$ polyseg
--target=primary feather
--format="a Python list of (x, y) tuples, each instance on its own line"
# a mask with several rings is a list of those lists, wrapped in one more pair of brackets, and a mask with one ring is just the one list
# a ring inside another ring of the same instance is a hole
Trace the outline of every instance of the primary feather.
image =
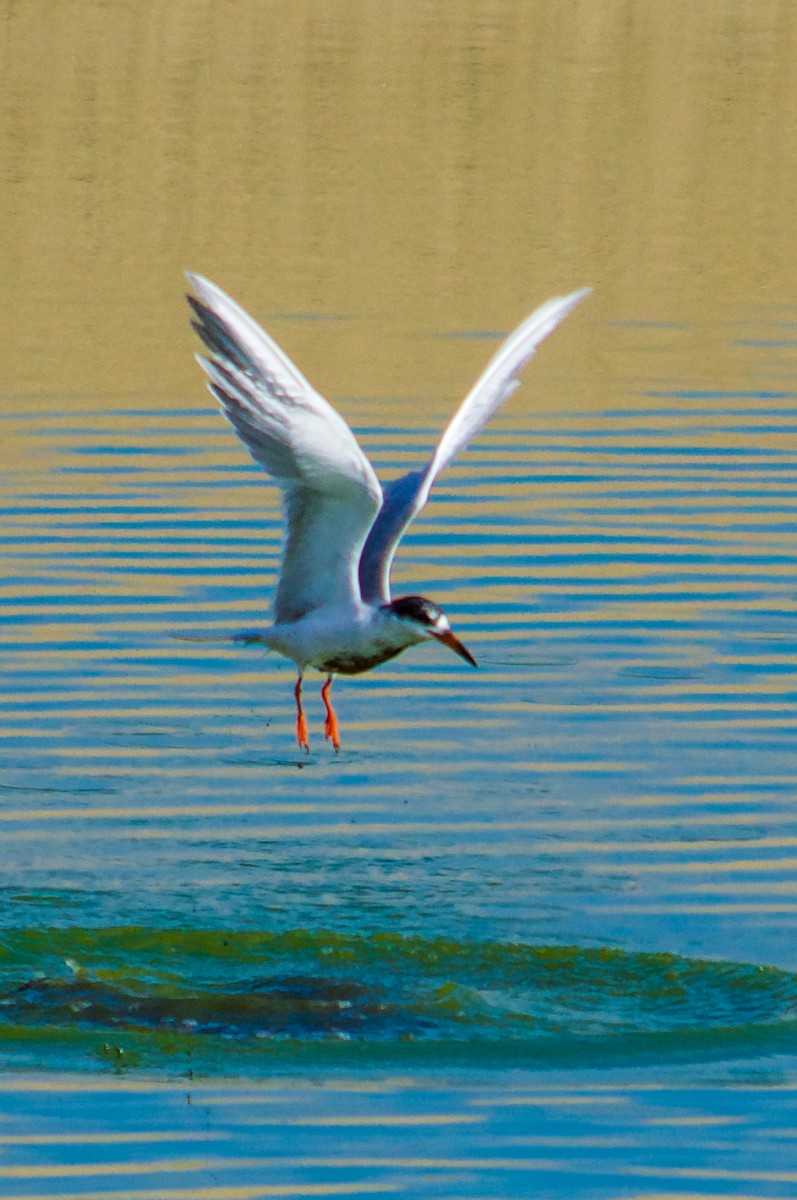
[(588, 288), (549, 300), (529, 316), (501, 345), (444, 430), (425, 469), (410, 472), (382, 488), (372, 467), (345, 421), (311, 385), (269, 335), (223, 291), (197, 274), (186, 275), (195, 294), (187, 297), (197, 319), (191, 323), (211, 353), (210, 357), (197, 356), (208, 377), (208, 387), (252, 456), (280, 485), (287, 528), (282, 567), (274, 605), (275, 623), (291, 623), (315, 610), (331, 605), (384, 604), (390, 601), (390, 567), (403, 532), (425, 504), (435, 479), (518, 387), (520, 373), (545, 337), (590, 293)]
[(327, 401), (316, 392), (271, 338), (234, 302), (210, 282), (197, 275), (187, 275), (196, 296), (187, 297), (198, 320), (193, 324), (213, 356), (198, 358), (208, 376), (208, 387), (253, 458), (265, 468), (281, 488), (287, 529), (280, 580), (274, 603), (275, 623), (295, 621), (317, 607), (359, 602), (358, 564), (365, 539), (382, 501), (382, 491), (373, 469), (348, 426)]
[(387, 602), (390, 598), (390, 570), (395, 551), (406, 528), (426, 503), (432, 485), (441, 472), (466, 445), (519, 386), (518, 376), (539, 345), (590, 292), (588, 287), (562, 297), (552, 298), (536, 310), (506, 339), (463, 401), (439, 439), (426, 470), (413, 471), (385, 486), (381, 508), (371, 528), (361, 556), (359, 574), (362, 596), (368, 603)]

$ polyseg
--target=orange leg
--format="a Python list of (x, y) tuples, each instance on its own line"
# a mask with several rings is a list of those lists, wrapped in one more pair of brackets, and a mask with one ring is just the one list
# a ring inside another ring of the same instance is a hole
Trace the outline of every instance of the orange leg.
[(324, 735), (326, 739), (331, 739), (336, 753), (340, 748), (339, 733), (336, 715), (330, 701), (329, 694), (333, 679), (332, 675), (329, 675), (321, 690), (321, 694), (325, 707), (326, 712), (324, 730)]
[(302, 675), (300, 673), (297, 679), (294, 692), (297, 710), (297, 716), (296, 735), (299, 746), (309, 753), (309, 748), (307, 723), (302, 704)]

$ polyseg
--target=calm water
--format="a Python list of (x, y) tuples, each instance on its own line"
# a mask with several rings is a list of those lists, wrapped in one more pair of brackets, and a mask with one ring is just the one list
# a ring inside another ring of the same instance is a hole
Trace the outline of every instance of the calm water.
[[(225, 1200), (285, 1195), (787, 1197), (797, 1181), (797, 939), (795, 933), (797, 353), (789, 92), (797, 17), (765, 3), (655, 12), (645, 5), (464, 4), (455, 18), (414, 0), (399, 14), (363, 5), (253, 4), (234, 27), (203, 3), (160, 10), (68, 3), (71, 20), (0, 3), (9, 52), (2, 144), (4, 377), (0, 384), (2, 663), (0, 793), (0, 1196), (210, 1198)], [(312, 754), (295, 749), (291, 666), (254, 648), (182, 639), (263, 624), (280, 557), (278, 500), (204, 395), (179, 284), (183, 266), (209, 273), (254, 312), (349, 419), (385, 478), (419, 462), (500, 337), (548, 294), (591, 283), (595, 294), (544, 346), (510, 405), (441, 481), (396, 561), (397, 591), (421, 591), (442, 604), (481, 666), (476, 673), (437, 646), (412, 651), (365, 678), (335, 683), (343, 751), (324, 745), (317, 683), (306, 688)]]

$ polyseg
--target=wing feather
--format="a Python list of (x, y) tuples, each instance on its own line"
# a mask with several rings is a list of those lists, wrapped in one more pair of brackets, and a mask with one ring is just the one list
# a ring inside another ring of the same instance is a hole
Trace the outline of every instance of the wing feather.
[(346, 423), (325, 399), (316, 392), (280, 348), (251, 317), (215, 285), (195, 274), (186, 276), (195, 294), (187, 297), (197, 320), (191, 323), (212, 355), (197, 357), (208, 377), (208, 386), (232, 426), (256, 462), (264, 467), (281, 489), (287, 529), (281, 575), (274, 603), (274, 617), (278, 623), (296, 620), (315, 608), (360, 600), (358, 568), (362, 547), (382, 500), (382, 490), (371, 465)]
[(562, 297), (554, 297), (537, 309), (507, 338), (463, 401), (440, 438), (430, 461), (425, 470), (411, 472), (385, 486), (382, 506), (366, 540), (359, 566), (360, 585), (363, 597), (368, 602), (387, 602), (390, 597), (390, 569), (397, 546), (406, 528), (426, 503), (432, 485), (441, 472), (481, 429), (519, 386), (518, 376), (540, 344), (557, 326), (591, 291), (588, 287)]

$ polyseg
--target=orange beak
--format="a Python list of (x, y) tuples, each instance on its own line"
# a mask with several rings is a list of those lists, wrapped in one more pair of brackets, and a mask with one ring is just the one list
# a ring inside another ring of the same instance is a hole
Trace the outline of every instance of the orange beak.
[(470, 653), (454, 634), (450, 630), (440, 633), (431, 631), (436, 640), (447, 646), (467, 662), (474, 667), (478, 665), (476, 661)]

